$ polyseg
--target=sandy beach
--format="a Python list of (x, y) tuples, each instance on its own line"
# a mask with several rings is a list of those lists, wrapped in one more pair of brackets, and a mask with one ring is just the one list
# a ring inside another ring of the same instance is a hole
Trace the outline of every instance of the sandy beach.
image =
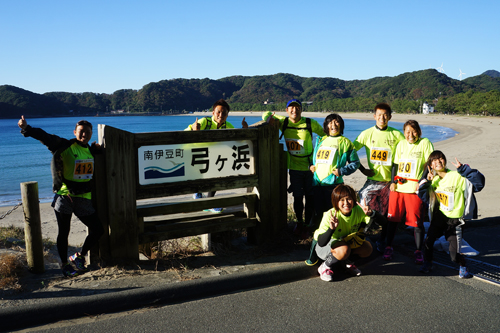
[[(481, 171), (486, 176), (486, 185), (482, 192), (476, 194), (478, 205), (479, 219), (494, 218), (500, 218), (500, 205), (498, 199), (500, 195), (500, 187), (498, 187), (500, 176), (496, 170), (494, 165), (500, 161), (500, 118), (438, 115), (422, 115), (393, 114), (392, 121), (403, 123), (410, 119), (417, 120), (420, 124), (437, 125), (451, 128), (458, 132), (456, 136), (443, 141), (433, 143), (436, 150), (443, 151), (449, 162), (457, 157), (459, 161)], [(43, 236), (55, 240), (57, 235), (57, 225), (53, 211), (49, 203), (41, 203), (40, 208)], [(72, 224), (69, 241), (71, 245), (80, 246), (86, 235), (86, 227), (74, 217)], [(4, 227), (12, 225), (19, 227), (24, 227), (24, 218), (21, 206), (0, 221), (0, 226)], [(366, 179), (359, 171), (344, 178), (345, 183), (359, 190)], [(373, 114), (363, 113), (338, 113), (344, 118), (368, 120), (373, 120)], [(231, 112), (229, 118), (232, 116), (259, 115), (261, 112)], [(316, 118), (325, 116), (329, 113), (310, 113), (304, 112), (303, 116)], [(0, 207), (0, 215), (2, 215), (13, 207)], [(450, 169), (455, 170), (454, 166), (448, 163)], [(362, 159), (362, 163), (366, 166), (366, 159)], [(276, 113), (286, 115), (285, 111)], [(206, 116), (206, 113), (198, 113), (202, 116)], [(424, 131), (423, 136), (427, 136)]]

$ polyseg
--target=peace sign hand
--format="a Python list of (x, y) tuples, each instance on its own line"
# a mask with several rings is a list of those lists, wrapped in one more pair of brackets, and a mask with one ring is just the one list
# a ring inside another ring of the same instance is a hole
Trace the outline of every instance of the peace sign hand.
[(431, 170), (430, 166), (428, 166), (428, 171), (427, 180), (432, 181), (434, 177), (434, 175), (432, 169)]
[(455, 156), (456, 164), (451, 161), (451, 162), (457, 169), (461, 167), (462, 163), (458, 161), (458, 160)]
[(331, 214), (329, 224), (330, 229), (335, 230), (337, 227), (339, 223), (337, 216), (336, 217), (337, 213), (336, 210), (331, 210)]
[(373, 214), (373, 210), (369, 207), (366, 204), (366, 200), (364, 197), (363, 202), (363, 204), (362, 204), (358, 202), (357, 203), (362, 209), (365, 214), (365, 215), (370, 216)]

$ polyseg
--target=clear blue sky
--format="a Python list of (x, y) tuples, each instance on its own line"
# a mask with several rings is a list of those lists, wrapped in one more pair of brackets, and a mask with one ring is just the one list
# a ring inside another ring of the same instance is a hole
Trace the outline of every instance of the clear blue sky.
[(110, 93), (120, 89), (139, 89), (151, 82), (175, 78), (220, 78), (235, 75), (251, 76), (289, 73), (305, 77), (332, 77), (346, 80), (367, 79), (379, 76), (396, 76), (403, 73), (443, 66), (445, 74), (457, 80), (460, 68), (465, 74), (463, 78), (478, 75), (489, 69), (500, 70), (500, 19), (500, 1), (372, 1), (256, 1), (173, 1), (147, 0), (143, 1), (109, 0), (66, 1), (2, 0), (0, 16), (0, 85), (8, 84), (39, 93), (55, 91)]

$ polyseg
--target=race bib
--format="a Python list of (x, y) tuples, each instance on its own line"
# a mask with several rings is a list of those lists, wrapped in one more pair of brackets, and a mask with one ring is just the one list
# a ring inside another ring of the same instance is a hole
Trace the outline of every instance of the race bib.
[(416, 172), (417, 160), (415, 159), (401, 159), (399, 160), (398, 171), (398, 176), (404, 178), (416, 179)]
[(454, 193), (450, 192), (440, 191), (435, 191), (436, 195), (440, 203), (440, 209), (444, 211), (452, 211), (454, 207)]
[(305, 155), (304, 140), (300, 139), (286, 139), (286, 143), (288, 152), (293, 155)]
[(392, 164), (391, 151), (389, 148), (382, 148), (373, 147), (370, 151), (370, 162), (375, 165), (391, 166)]
[(81, 179), (92, 179), (93, 172), (93, 168), (94, 160), (92, 159), (85, 159), (81, 160), (75, 160), (75, 168), (73, 174), (73, 178), (74, 180)]
[(327, 164), (332, 164), (337, 148), (327, 147), (321, 147), (318, 151), (316, 155), (316, 163)]

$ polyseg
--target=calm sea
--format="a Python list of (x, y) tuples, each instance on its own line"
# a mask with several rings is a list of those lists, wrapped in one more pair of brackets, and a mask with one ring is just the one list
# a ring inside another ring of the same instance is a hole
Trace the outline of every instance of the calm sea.
[[(0, 181), (0, 206), (8, 206), (17, 204), (21, 201), (20, 182), (37, 181), (39, 188), (39, 197), (41, 202), (51, 202), (53, 195), (50, 168), (51, 154), (47, 148), (32, 138), (25, 138), (21, 135), (15, 119), (0, 119), (0, 137), (1, 141), (0, 150)], [(193, 123), (196, 117), (189, 114), (189, 116), (135, 116), (87, 118), (94, 126), (94, 136), (92, 141), (97, 140), (97, 124), (105, 124), (131, 132), (137, 133), (142, 132), (177, 131), (185, 129), (188, 125)], [(81, 118), (71, 117), (63, 118), (40, 118), (26, 119), (31, 126), (43, 128), (46, 132), (67, 138), (73, 138), (73, 130), (76, 123)], [(374, 125), (374, 120), (357, 120), (345, 119), (345, 128), (344, 135), (353, 142), (361, 131)], [(430, 126), (422, 125), (423, 136), (435, 142), (454, 136), (456, 132), (448, 128), (437, 126)], [(240, 128), (243, 117), (234, 116), (230, 115), (228, 119), (236, 128)], [(261, 120), (260, 113), (255, 113), (251, 116), (246, 116), (247, 124), (253, 124)], [(402, 130), (403, 123), (391, 122), (391, 126)], [(323, 123), (324, 118), (314, 118), (321, 124)], [(360, 156), (365, 155), (364, 150), (360, 152)]]

